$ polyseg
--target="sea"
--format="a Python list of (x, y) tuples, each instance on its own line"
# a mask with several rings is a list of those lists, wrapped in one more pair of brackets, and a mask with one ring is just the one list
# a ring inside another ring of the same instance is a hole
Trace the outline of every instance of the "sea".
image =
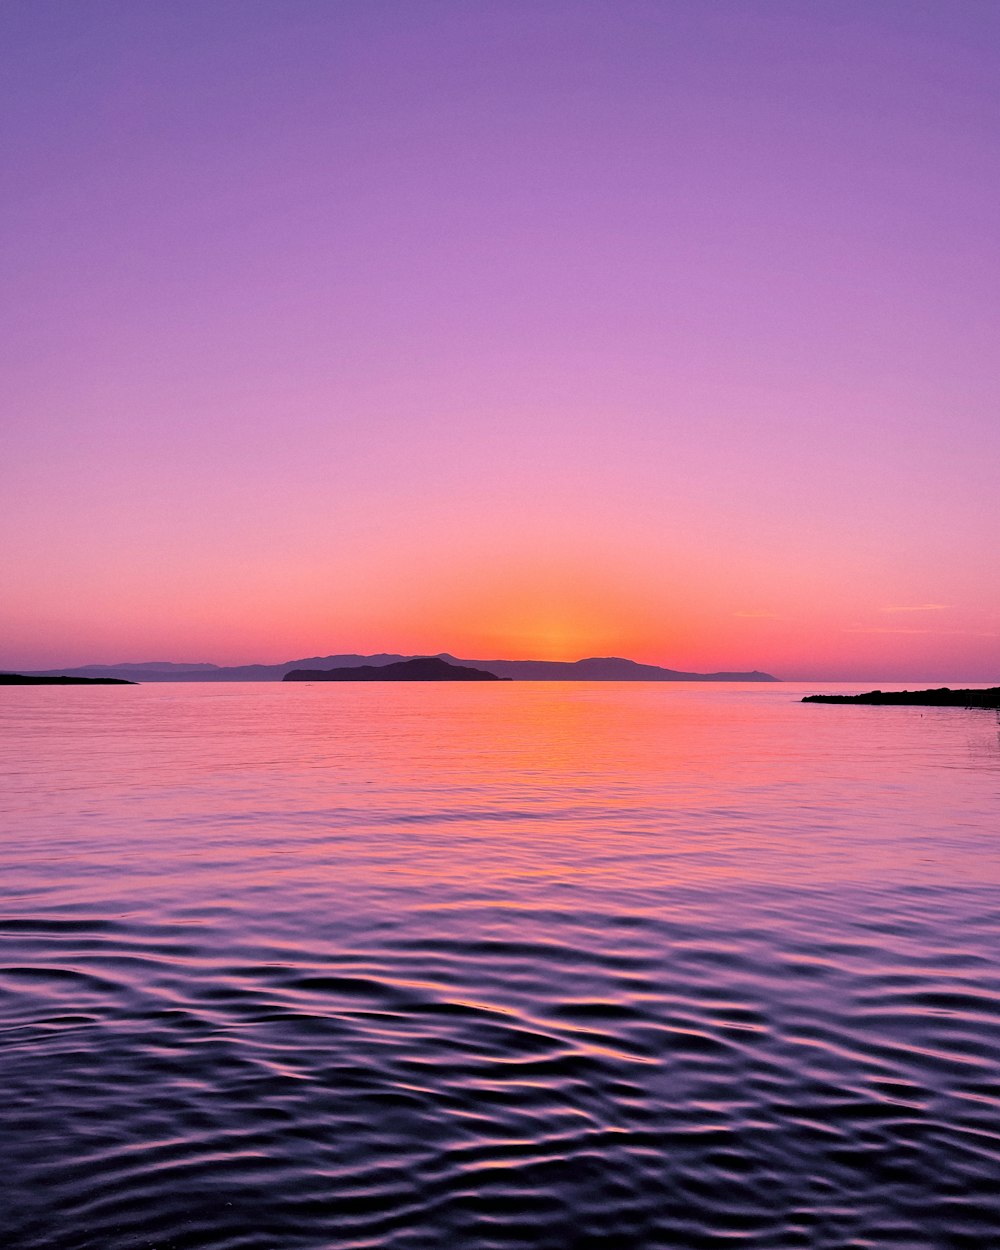
[(6, 688), (0, 691), (0, 1245), (9, 1250), (793, 1250), (988, 1248), (1000, 1246), (1000, 720), (994, 710), (801, 704), (803, 693), (871, 688), (763, 684), (527, 683), (152, 684), (132, 687)]

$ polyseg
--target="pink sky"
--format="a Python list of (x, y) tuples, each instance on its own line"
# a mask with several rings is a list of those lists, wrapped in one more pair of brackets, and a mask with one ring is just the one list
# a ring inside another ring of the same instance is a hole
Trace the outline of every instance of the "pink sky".
[(587, 2), (131, 3), (34, 0), (0, 9), (3, 340), (0, 668), (152, 659), (266, 662), (339, 651), (447, 651), (472, 658), (617, 654), (685, 669), (760, 668), (788, 677), (1000, 680), (998, 325), (1000, 187), (995, 55), (1000, 9), (990, 2)]

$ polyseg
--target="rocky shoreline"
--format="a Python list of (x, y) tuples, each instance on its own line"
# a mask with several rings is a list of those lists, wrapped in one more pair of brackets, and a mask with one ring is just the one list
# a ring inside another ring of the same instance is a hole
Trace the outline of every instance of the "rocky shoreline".
[(824, 694), (804, 696), (802, 703), (842, 703), (896, 706), (926, 706), (1000, 709), (1000, 686), (986, 689), (951, 689), (947, 687), (917, 691), (905, 691), (885, 692), (877, 690), (855, 695)]

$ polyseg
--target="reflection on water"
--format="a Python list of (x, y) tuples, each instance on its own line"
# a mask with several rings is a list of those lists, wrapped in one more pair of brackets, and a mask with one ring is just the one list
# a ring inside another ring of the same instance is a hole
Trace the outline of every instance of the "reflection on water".
[(1000, 758), (995, 714), (958, 711), (799, 705), (795, 687), (516, 685), (462, 687), (182, 686), (4, 691), (0, 708), (3, 760), (0, 932), (0, 1137), (6, 1144), (0, 1242), (20, 1249), (438, 1247), (989, 1247), (1000, 1236)]

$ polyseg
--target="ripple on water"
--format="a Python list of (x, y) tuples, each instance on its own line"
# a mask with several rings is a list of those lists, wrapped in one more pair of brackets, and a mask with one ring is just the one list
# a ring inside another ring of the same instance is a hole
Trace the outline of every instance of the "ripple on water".
[(23, 757), (0, 802), (19, 839), (0, 845), (5, 900), (0, 919), (0, 1244), (18, 1250), (664, 1250), (982, 1249), (1000, 1243), (1000, 903), (997, 882), (995, 727), (967, 718), (817, 717), (781, 692), (622, 688), (439, 693), (290, 690), (133, 690), (125, 722), (72, 691), (9, 738)]
[(598, 914), (578, 915), (533, 938), (530, 924), (497, 919), (481, 938), (461, 908), (419, 933), (410, 917), (382, 933), (378, 948), (242, 947), (237, 935), (204, 928), (150, 931), (126, 922), (32, 918), (5, 928), (4, 1120), (16, 1128), (18, 1148), (7, 1168), (9, 1244), (28, 1247), (432, 1246), (445, 1238), (469, 1246), (973, 1245), (1000, 1214), (996, 982), (968, 973), (891, 965), (861, 940), (822, 944), (812, 932), (777, 952), (761, 927), (685, 933), (683, 921), (630, 918), (627, 949)]

